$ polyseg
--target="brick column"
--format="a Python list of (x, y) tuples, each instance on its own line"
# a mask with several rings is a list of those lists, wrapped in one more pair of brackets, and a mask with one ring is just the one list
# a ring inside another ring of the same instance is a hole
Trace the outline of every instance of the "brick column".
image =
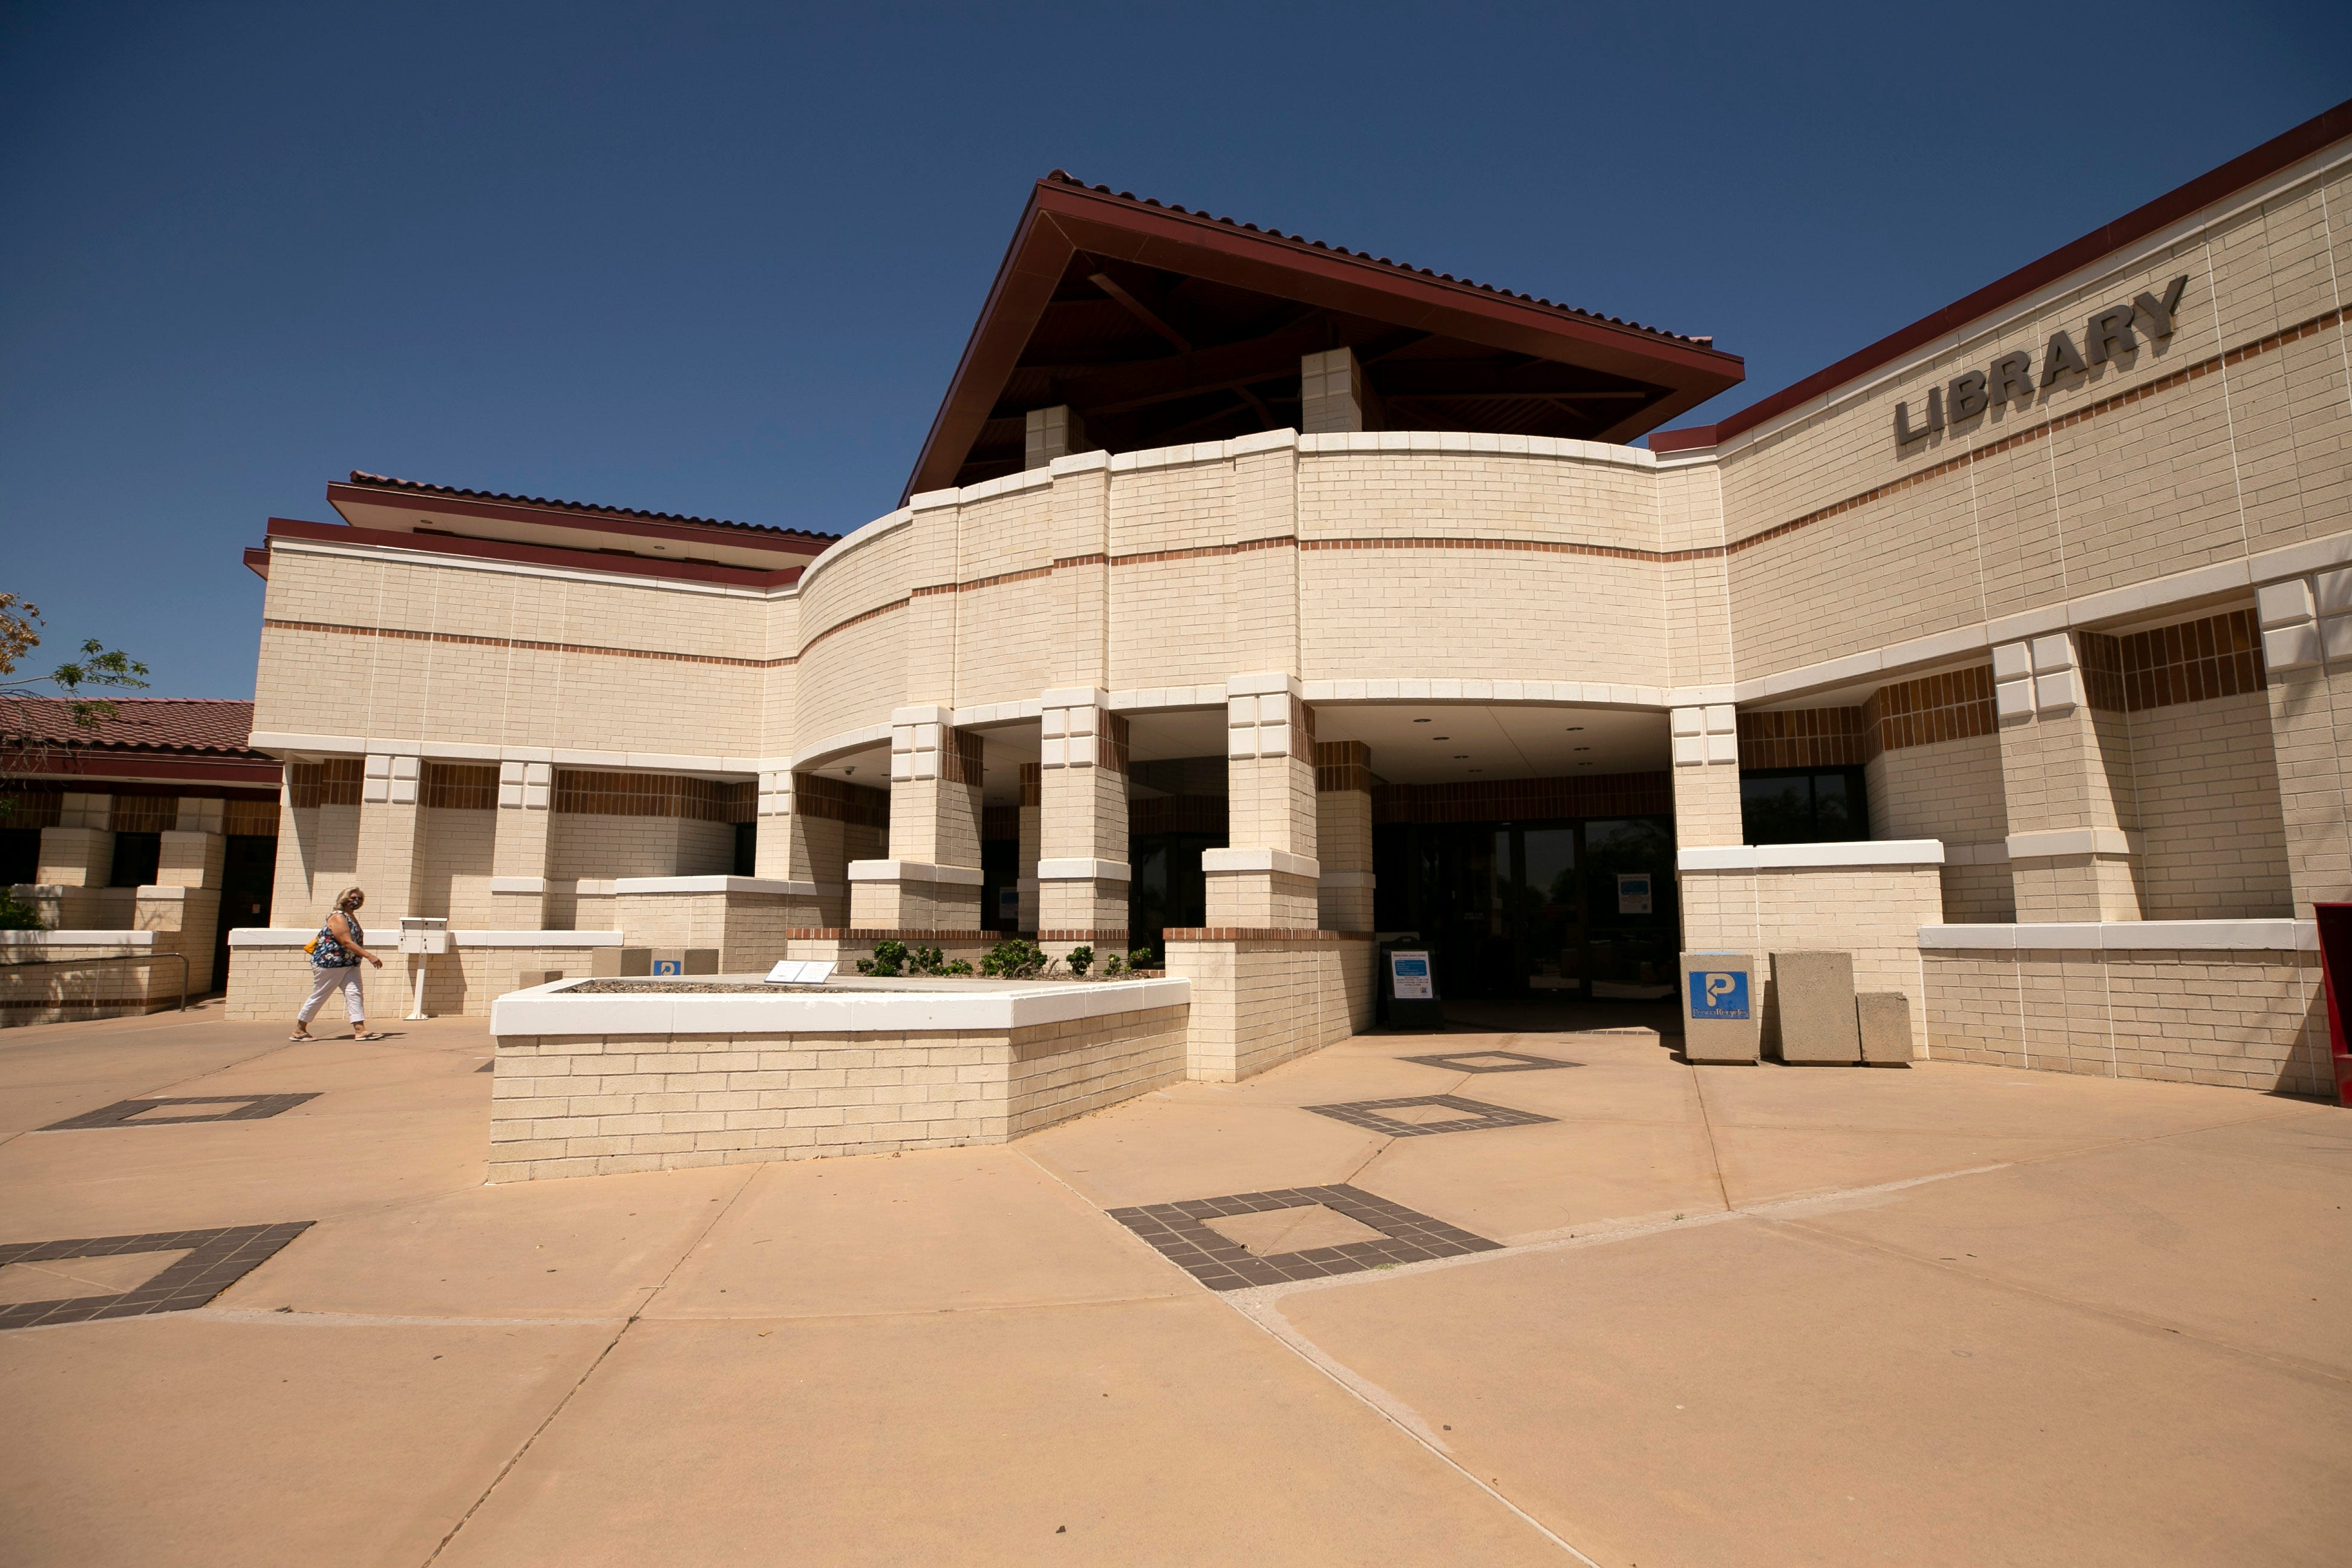
[(95, 929), (100, 916), (100, 894), (110, 879), (114, 837), (110, 828), (112, 795), (68, 791), (61, 798), (59, 823), (41, 829), (36, 885), (56, 891), (35, 895), (37, 910), (53, 930)]
[(1039, 930), (1040, 886), (1036, 869), (1042, 855), (1042, 766), (1038, 763), (1024, 763), (1020, 765), (1019, 844), (1016, 883), (1019, 903), (1016, 922), (1020, 931), (1034, 933)]
[[(213, 988), (215, 934), (218, 931), (226, 848), (224, 802), (217, 797), (179, 797), (173, 827), (160, 832), (158, 866), (153, 883), (141, 893), (134, 909), (133, 928), (174, 933), (161, 945), (187, 958), (189, 990), (197, 994)], [(150, 977), (150, 989), (173, 984), (179, 977), (160, 968)]]
[(955, 731), (948, 708), (918, 705), (893, 710), (889, 858), (849, 863), (852, 928), (922, 934), (947, 932), (978, 940), (984, 875), (981, 864), (982, 749), (979, 736)]
[(1034, 469), (1049, 467), (1055, 459), (1091, 448), (1081, 417), (1066, 404), (1026, 411), (1024, 420), (1024, 469)]
[(1109, 952), (1126, 950), (1130, 868), (1127, 860), (1129, 825), (1127, 722), (1109, 710), (1107, 692), (1090, 687), (1047, 690), (1042, 698), (1039, 829), (1039, 858), (1036, 864), (1039, 942), (1058, 955), (1082, 943)]
[(500, 770), (490, 882), (493, 930), (534, 931), (546, 929), (549, 856), (551, 824), (551, 763), (548, 762), (503, 762)]
[(1229, 847), (1203, 854), (1208, 927), (1313, 931), (1318, 918), (1318, 828), (1311, 713), (1300, 699), (1297, 679), (1279, 672), (1234, 676), (1228, 680)]
[(1360, 742), (1318, 742), (1314, 747), (1316, 787), (1318, 858), (1321, 868), (1318, 882), (1318, 920), (1322, 930), (1370, 933), (1374, 928), (1374, 891), (1370, 747)]
[(421, 765), (418, 756), (371, 753), (365, 758), (362, 774), (354, 883), (366, 892), (368, 903), (361, 921), (380, 940), (385, 931), (396, 936), (398, 917), (414, 913), (419, 899), (418, 842), (423, 810), (418, 803)]
[(1301, 356), (1301, 434), (1359, 432), (1381, 428), (1376, 396), (1352, 351), (1344, 347)]
[(1739, 846), (1743, 839), (1735, 709), (1729, 702), (1673, 709), (1670, 718), (1676, 845), (1683, 848)]
[(2273, 731), (2294, 916), (2312, 919), (2314, 902), (2352, 900), (2352, 793), (2345, 775), (2352, 766), (2352, 567), (2263, 586), (2258, 595)]
[(2119, 657), (2115, 639), (2086, 633), (2062, 632), (1994, 648), (1995, 694), (2010, 834), (2007, 842), (2020, 922), (2137, 921), (2141, 909), (2137, 884), (2137, 837)]

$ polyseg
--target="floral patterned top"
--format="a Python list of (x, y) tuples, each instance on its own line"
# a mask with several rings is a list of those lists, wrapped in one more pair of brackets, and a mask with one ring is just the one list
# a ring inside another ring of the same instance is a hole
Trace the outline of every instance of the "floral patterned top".
[[(318, 967), (354, 967), (361, 960), (331, 932), (331, 916), (330, 921), (322, 925), (318, 935), (316, 947), (311, 955), (311, 963)], [(353, 943), (364, 946), (364, 931), (357, 918), (348, 911), (341, 911), (347, 921)]]

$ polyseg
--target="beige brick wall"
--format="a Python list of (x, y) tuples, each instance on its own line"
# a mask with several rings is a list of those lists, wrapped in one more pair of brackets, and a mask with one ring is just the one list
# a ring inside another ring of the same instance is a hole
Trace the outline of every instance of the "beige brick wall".
[(953, 1032), (936, 1035), (740, 1035), (714, 1038), (628, 1036), (500, 1038), (493, 1089), (489, 1178), (495, 1182), (999, 1142), (1174, 1081), (1182, 1075), (1186, 1009), (1176, 1006), (1002, 1032)]
[(2289, 916), (2293, 901), (2269, 709), (2262, 691), (2142, 710), (2129, 714), (2129, 754), (2143, 847), (2140, 868), (2141, 907), (2147, 920), (2267, 918)]
[(1166, 944), (1168, 973), (1192, 981), (1188, 1075), (1196, 1080), (1227, 1082), (1240, 1080), (1370, 1027), (1375, 1002), (1372, 943), (1366, 941), (1267, 938), (1205, 941), (1171, 940)]
[(2289, 1093), (2333, 1096), (2326, 1020), (2315, 955), (2276, 952), (2032, 951), (1930, 951), (1923, 954), (1933, 1056), (2011, 1068), (2202, 1083)]
[[(1872, 838), (1882, 839), (1935, 838), (1946, 844), (1948, 858), (1958, 846), (1969, 851), (2004, 850), (2009, 829), (1998, 733), (1883, 752), (1865, 765)], [(1948, 861), (1940, 870), (1944, 921), (1954, 922), (2007, 921), (2016, 919), (2016, 900), (2007, 862)]]

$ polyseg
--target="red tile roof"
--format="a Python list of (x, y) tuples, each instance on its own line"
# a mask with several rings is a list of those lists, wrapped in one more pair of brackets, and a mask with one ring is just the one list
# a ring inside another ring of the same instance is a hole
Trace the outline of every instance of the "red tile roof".
[(540, 507), (594, 516), (617, 517), (740, 531), (752, 533), (832, 542), (839, 534), (552, 499), (458, 488), (410, 480), (353, 469), (350, 483), (416, 494)]
[(90, 731), (73, 723), (71, 701), (65, 699), (0, 697), (0, 743), (181, 756), (204, 755), (277, 764), (276, 760), (249, 747), (254, 705), (249, 700), (116, 699), (117, 713)]
[(1152, 208), (1196, 217), (1310, 248), (1349, 256), (1413, 276), (1444, 281), (1545, 308), (1569, 318), (1601, 322), (1644, 332), (1665, 340), (1712, 348), (1713, 336), (1689, 336), (1558, 303), (1543, 298), (1503, 289), (1384, 258), (1213, 214), (1124, 192), (1113, 192), (1107, 185), (1092, 184), (1057, 168), (1045, 175), (1045, 183), (1061, 184), (1108, 195), (1135, 206)]

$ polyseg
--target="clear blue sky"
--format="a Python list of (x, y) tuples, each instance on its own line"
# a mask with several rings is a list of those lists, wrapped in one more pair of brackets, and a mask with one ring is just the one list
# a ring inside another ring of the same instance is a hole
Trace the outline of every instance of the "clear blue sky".
[(94, 636), (149, 661), (157, 695), (249, 696), (262, 586), (238, 561), (270, 514), (328, 520), (322, 488), (354, 467), (438, 482), (842, 531), (892, 507), (1032, 181), (1049, 169), (1691, 333), (1747, 357), (1749, 382), (1693, 419), (1732, 411), (2352, 95), (2352, 5), (2236, 4), (1778, 6), (1180, 5), (1036, 7), (510, 5), (0, 5), (0, 583), (48, 612), (51, 655)]

